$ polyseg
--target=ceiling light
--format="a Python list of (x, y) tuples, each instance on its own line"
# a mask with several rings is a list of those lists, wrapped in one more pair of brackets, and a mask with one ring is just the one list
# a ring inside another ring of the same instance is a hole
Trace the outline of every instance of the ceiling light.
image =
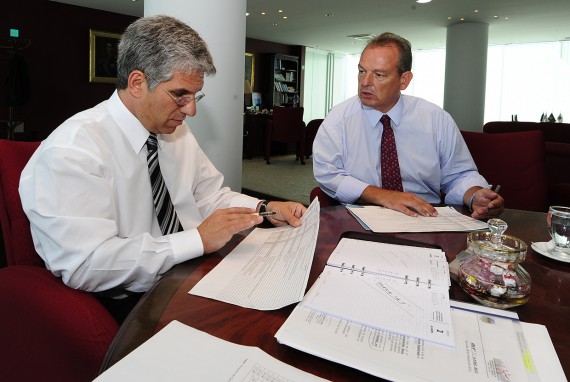
[(427, 3), (431, 2), (431, 0), (416, 0), (417, 3)]
[(283, 19), (287, 19), (288, 17), (287, 16), (283, 16)]
[(355, 39), (356, 40), (367, 41), (375, 37), (374, 35), (370, 34), (366, 33), (368, 34), (358, 34), (346, 36), (349, 38)]

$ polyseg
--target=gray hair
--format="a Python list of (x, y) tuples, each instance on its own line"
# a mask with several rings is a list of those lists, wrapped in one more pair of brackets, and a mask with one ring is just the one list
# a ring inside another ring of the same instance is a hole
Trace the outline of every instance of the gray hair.
[(412, 57), (411, 46), (410, 42), (406, 39), (400, 36), (393, 33), (388, 32), (384, 32), (369, 41), (364, 49), (365, 50), (370, 47), (377, 47), (391, 45), (391, 44), (396, 45), (399, 51), (398, 70), (400, 75), (407, 71), (411, 71), (412, 65)]
[(126, 89), (129, 75), (134, 70), (139, 70), (147, 74), (149, 90), (153, 90), (159, 83), (170, 80), (177, 73), (189, 74), (196, 71), (206, 75), (212, 75), (216, 73), (216, 69), (206, 43), (195, 30), (186, 24), (170, 16), (158, 15), (140, 18), (127, 27), (118, 46), (117, 73), (117, 89)]

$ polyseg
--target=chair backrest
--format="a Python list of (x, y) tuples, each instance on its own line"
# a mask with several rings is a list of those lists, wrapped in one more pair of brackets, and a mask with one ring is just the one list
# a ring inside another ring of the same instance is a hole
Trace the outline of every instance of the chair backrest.
[(546, 160), (546, 174), (549, 187), (549, 201), (551, 205), (559, 205), (570, 206), (570, 143), (552, 142), (545, 142)]
[(306, 141), (305, 145), (305, 149), (307, 156), (311, 155), (312, 153), (312, 146), (316, 135), (320, 126), (324, 120), (325, 119), (313, 119), (307, 123), (305, 131), (306, 136), (305, 141)]
[(300, 142), (304, 137), (304, 129), (305, 125), (303, 119), (304, 107), (282, 107), (274, 106), (271, 120), (272, 122), (272, 131), (271, 140), (273, 141), (290, 143), (295, 142)]
[(41, 142), (20, 142), (4, 140), (0, 140), (0, 220), (5, 245), (7, 265), (25, 264), (30, 265), (45, 266), (43, 261), (36, 253), (31, 235), (30, 224), (23, 210), (18, 190), (20, 177), (22, 170)]
[(519, 132), (535, 130), (540, 130), (541, 126), (539, 123), (533, 122), (502, 121), (491, 121), (484, 124), (483, 128), (483, 132), (488, 133), (500, 133)]
[(316, 187), (311, 190), (310, 195), (310, 202), (311, 202), (317, 197), (318, 197), (320, 206), (321, 208), (331, 206), (338, 205), (341, 203), (331, 197), (327, 194), (319, 187)]
[(501, 185), (501, 194), (505, 200), (505, 208), (547, 212), (549, 203), (547, 187), (545, 161), (545, 152), (542, 131), (538, 130), (520, 132), (491, 134), (465, 131), (461, 132), (474, 160), (480, 174), (484, 176), (489, 183), (495, 185)]

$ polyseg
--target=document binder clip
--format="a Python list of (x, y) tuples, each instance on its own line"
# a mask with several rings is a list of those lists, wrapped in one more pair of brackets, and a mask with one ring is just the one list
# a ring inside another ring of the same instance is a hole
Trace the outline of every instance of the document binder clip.
[(405, 275), (404, 284), (407, 284), (408, 280), (408, 275)]
[(345, 264), (344, 261), (341, 265), (340, 270), (340, 272), (342, 272), (344, 268)]
[(416, 286), (419, 286), (420, 280), (420, 279), (418, 276), (416, 279)]
[(431, 279), (428, 279), (428, 289), (431, 289)]
[(355, 265), (352, 265), (351, 270), (350, 274), (351, 273), (352, 274), (353, 273), (355, 269)]
[(365, 267), (362, 267), (361, 272), (361, 276), (363, 276), (365, 272)]

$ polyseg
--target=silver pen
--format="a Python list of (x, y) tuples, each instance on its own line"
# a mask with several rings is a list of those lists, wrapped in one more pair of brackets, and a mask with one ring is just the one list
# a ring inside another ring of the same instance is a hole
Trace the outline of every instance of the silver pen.
[(256, 216), (266, 217), (275, 215), (278, 213), (275, 211), (267, 211), (265, 212), (257, 212), (252, 214)]

